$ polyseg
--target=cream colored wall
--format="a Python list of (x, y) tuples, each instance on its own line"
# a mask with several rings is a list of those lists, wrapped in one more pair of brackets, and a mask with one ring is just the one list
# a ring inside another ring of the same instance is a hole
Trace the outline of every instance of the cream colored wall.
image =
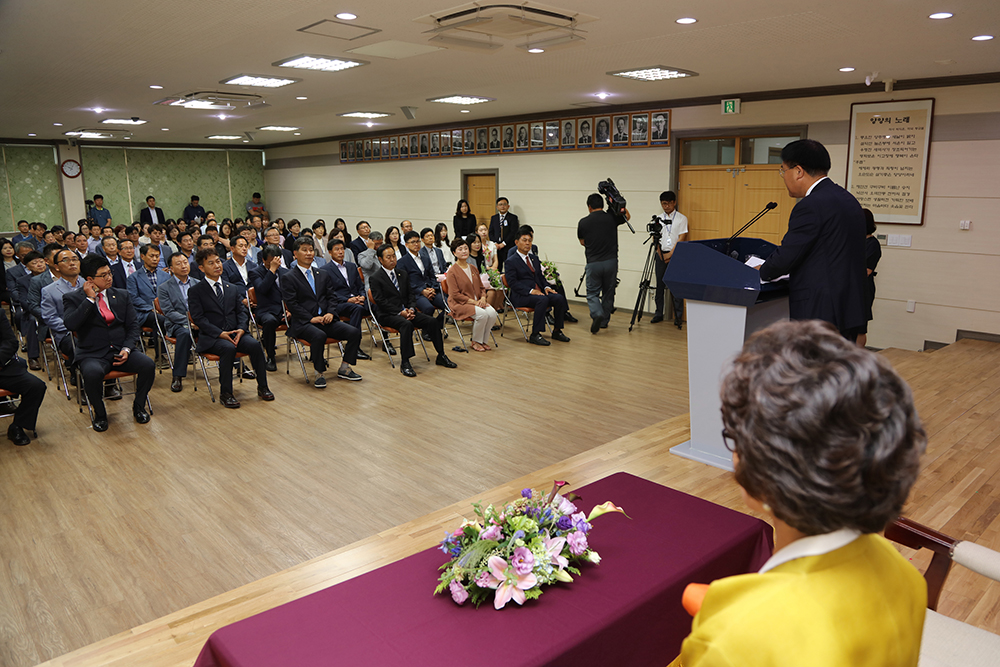
[[(305, 220), (345, 218), (351, 226), (363, 217), (380, 230), (409, 216), (417, 227), (451, 220), (464, 169), (499, 169), (499, 188), (523, 222), (533, 226), (542, 255), (556, 262), (568, 287), (575, 287), (584, 266), (583, 252), (575, 237), (575, 222), (586, 213), (585, 198), (601, 179), (611, 176), (624, 192), (638, 230), (658, 208), (657, 194), (672, 185), (669, 148), (542, 155), (510, 155), (345, 165), (314, 166), (265, 170), (269, 209), (277, 215)], [(925, 340), (952, 342), (958, 329), (1000, 333), (1000, 132), (984, 138), (942, 136), (931, 144), (924, 225), (880, 225), (879, 233), (912, 234), (911, 248), (883, 247), (869, 345), (920, 349)], [(741, 115), (722, 117), (716, 105), (675, 109), (672, 124), (673, 131), (804, 125), (827, 145), (833, 162), (831, 179), (845, 184), (850, 103), (935, 97), (935, 121), (941, 126), (948, 115), (1000, 113), (1000, 85), (976, 85), (888, 94), (879, 91), (868, 94), (743, 103)], [(620, 232), (620, 279), (617, 298), (620, 318), (633, 308), (646, 248), (643, 235)], [(335, 163), (339, 145), (332, 143), (267, 150), (268, 163), (278, 166), (281, 158), (329, 155)], [(972, 230), (960, 231), (958, 220), (972, 220)], [(916, 301), (915, 313), (906, 313), (906, 301)]]

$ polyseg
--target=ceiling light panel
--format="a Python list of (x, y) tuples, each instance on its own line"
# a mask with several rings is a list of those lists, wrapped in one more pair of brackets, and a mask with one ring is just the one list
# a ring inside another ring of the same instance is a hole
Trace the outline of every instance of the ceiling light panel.
[(369, 62), (328, 56), (305, 54), (272, 63), (273, 66), (320, 71), (335, 72), (369, 64)]
[(357, 111), (337, 115), (341, 117), (356, 118), (362, 118), (371, 119), (388, 117), (394, 115), (393, 113)]
[(111, 118), (102, 120), (102, 124), (119, 125), (139, 125), (146, 124), (147, 121), (139, 119), (120, 119)]
[(480, 97), (474, 96), (451, 95), (449, 96), (428, 99), (427, 101), (432, 102), (452, 104), (463, 105), (470, 105), (495, 101), (495, 98)]
[(256, 128), (259, 130), (266, 131), (273, 131), (288, 132), (295, 131), (300, 129), (299, 127), (283, 126), (279, 126), (271, 125)]
[(242, 135), (211, 135), (206, 137), (207, 139), (214, 140), (241, 140), (245, 137)]
[(228, 85), (274, 88), (282, 87), (288, 85), (301, 81), (301, 79), (276, 77), (242, 74), (219, 82)]
[(607, 72), (609, 75), (641, 81), (657, 81), (697, 76), (697, 72), (662, 66), (652, 66), (641, 68), (611, 72)]

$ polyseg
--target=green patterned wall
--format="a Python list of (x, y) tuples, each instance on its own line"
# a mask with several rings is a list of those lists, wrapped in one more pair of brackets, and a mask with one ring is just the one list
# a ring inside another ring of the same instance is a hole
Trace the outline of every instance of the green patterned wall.
[(111, 214), (113, 224), (125, 224), (133, 221), (128, 212), (128, 187), (125, 166), (125, 149), (116, 147), (81, 147), (81, 163), (83, 167), (82, 177), (84, 185), (85, 199), (93, 199), (95, 194), (103, 194), (105, 207)]
[(0, 158), (0, 232), (13, 231), (17, 231), (11, 216), (11, 211), (7, 187), (6, 170), (4, 160)]
[[(229, 152), (232, 194), (234, 217), (246, 217), (246, 204), (251, 200), (253, 192), (259, 192), (264, 196), (264, 169), (262, 153), (244, 151), (236, 152)], [(266, 197), (261, 198), (266, 202)]]
[(0, 216), (0, 231), (14, 231), (13, 221), (23, 219), (33, 222), (42, 222), (49, 226), (63, 223), (63, 207), (54, 148), (47, 146), (4, 145), (2, 149), (5, 166), (5, 183), (10, 195), (8, 202), (6, 191), (1, 199), (7, 204), (6, 209)]

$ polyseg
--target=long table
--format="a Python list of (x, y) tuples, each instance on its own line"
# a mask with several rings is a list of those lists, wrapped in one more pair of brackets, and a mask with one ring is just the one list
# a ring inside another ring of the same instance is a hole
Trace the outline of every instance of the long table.
[(679, 653), (681, 643), (690, 631), (691, 619), (681, 606), (681, 593), (689, 582), (707, 583), (722, 577), (758, 570), (772, 552), (772, 530), (765, 522), (626, 473), (617, 473), (575, 491), (583, 498), (575, 503), (584, 512), (608, 500), (622, 507), (632, 519), (613, 512), (596, 519), (588, 541), (603, 559), (599, 565), (586, 565), (573, 583), (550, 586), (540, 598), (519, 607), (512, 602), (496, 612), (489, 601), (477, 609), (469, 603), (458, 607), (447, 594), (432, 596), (440, 565), (448, 559), (439, 549), (430, 549), (300, 599), (217, 630), (206, 643), (194, 667), (306, 667), (315, 665), (434, 666), (456, 663), (488, 666), (601, 665), (614, 664), (663, 667)]

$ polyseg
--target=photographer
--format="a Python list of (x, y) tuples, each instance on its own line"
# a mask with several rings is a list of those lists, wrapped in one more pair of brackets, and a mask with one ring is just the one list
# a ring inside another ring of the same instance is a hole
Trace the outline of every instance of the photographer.
[(590, 213), (578, 222), (578, 237), (581, 244), (585, 247), (587, 300), (592, 320), (591, 333), (596, 334), (599, 328), (607, 328), (613, 307), (617, 279), (618, 257), (618, 245), (617, 228), (628, 220), (630, 216), (627, 209), (622, 209), (623, 215), (617, 216), (605, 211), (602, 196), (596, 193), (587, 197), (587, 206)]
[[(676, 210), (677, 204), (676, 194), (672, 191), (665, 191), (660, 196), (660, 202), (664, 213), (653, 216), (653, 221), (658, 221), (660, 229), (657, 241), (655, 269), (656, 280), (655, 303), (656, 310), (650, 323), (657, 323), (664, 320), (664, 294), (666, 286), (663, 280), (663, 276), (677, 243), (686, 241), (688, 237), (688, 220), (686, 216)], [(674, 323), (678, 328), (682, 328), (683, 300), (672, 295), (674, 315)]]

